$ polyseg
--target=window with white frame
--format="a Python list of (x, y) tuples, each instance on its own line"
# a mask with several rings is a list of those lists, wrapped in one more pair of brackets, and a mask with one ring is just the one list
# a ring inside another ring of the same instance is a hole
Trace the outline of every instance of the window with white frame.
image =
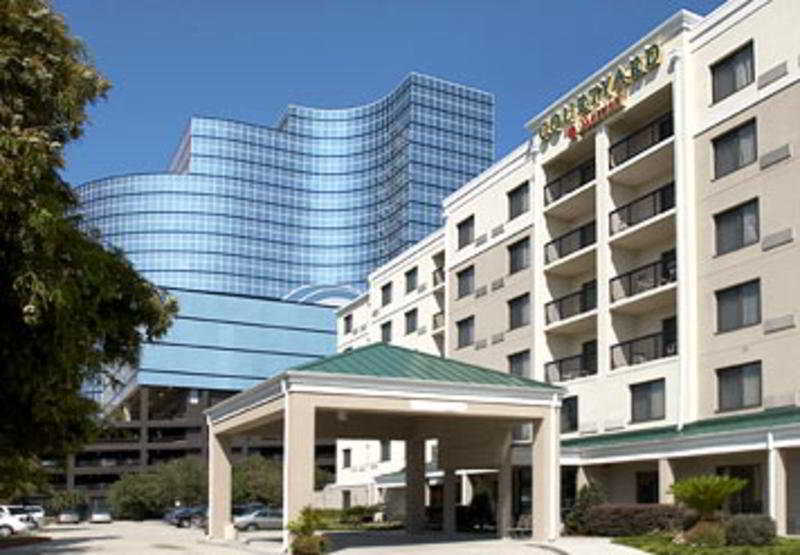
[(713, 142), (715, 178), (720, 178), (754, 162), (757, 157), (757, 148), (756, 125), (755, 120), (751, 120), (712, 140)]
[(725, 332), (760, 323), (761, 319), (760, 292), (760, 280), (754, 280), (736, 285), (716, 292), (717, 310), (717, 332)]
[(416, 331), (418, 326), (418, 311), (415, 307), (415, 309), (410, 310), (405, 313), (405, 333), (408, 334), (412, 333)]
[(525, 377), (530, 377), (530, 350), (527, 349), (507, 356), (508, 360), (509, 373), (516, 376)]
[(713, 103), (718, 102), (729, 96), (753, 82), (755, 77), (753, 47), (754, 43), (750, 42), (720, 61), (711, 66), (712, 82), (712, 95)]
[(418, 283), (418, 269), (416, 266), (405, 273), (406, 294), (411, 293), (417, 289)]
[(528, 293), (525, 293), (508, 301), (509, 315), (509, 329), (511, 330), (530, 324), (530, 297)]
[(526, 181), (507, 193), (508, 203), (508, 219), (512, 220), (528, 211), (529, 209), (529, 183)]
[(458, 246), (458, 250), (472, 243), (474, 239), (475, 220), (474, 216), (470, 216), (457, 224)]
[(381, 331), (381, 341), (385, 343), (390, 343), (392, 338), (392, 325), (391, 321), (383, 323), (380, 327)]
[(759, 206), (758, 199), (754, 199), (745, 203), (720, 213), (714, 216), (716, 236), (716, 252), (718, 256), (758, 242), (759, 238)]
[(528, 237), (514, 243), (508, 247), (509, 261), (509, 274), (513, 274), (519, 271), (526, 269), (530, 266), (530, 241)]
[(473, 294), (475, 285), (475, 273), (474, 266), (471, 266), (461, 271), (456, 274), (457, 282), (457, 288), (458, 298)]
[(660, 379), (636, 384), (630, 385), (631, 399), (631, 421), (635, 423), (661, 419), (665, 418), (665, 379)]
[(762, 402), (761, 371), (761, 361), (719, 369), (717, 370), (718, 390), (718, 410), (724, 411), (750, 408), (760, 406)]
[(456, 323), (457, 329), (457, 344), (458, 348), (462, 348), (474, 344), (474, 321), (475, 323), (474, 315), (460, 320)]

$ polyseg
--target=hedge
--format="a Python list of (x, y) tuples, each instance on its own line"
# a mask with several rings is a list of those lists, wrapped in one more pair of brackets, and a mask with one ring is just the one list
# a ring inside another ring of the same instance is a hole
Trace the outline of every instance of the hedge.
[(586, 526), (588, 535), (607, 536), (632, 536), (665, 531), (681, 530), (687, 517), (686, 509), (674, 505), (656, 504), (603, 504), (588, 508)]

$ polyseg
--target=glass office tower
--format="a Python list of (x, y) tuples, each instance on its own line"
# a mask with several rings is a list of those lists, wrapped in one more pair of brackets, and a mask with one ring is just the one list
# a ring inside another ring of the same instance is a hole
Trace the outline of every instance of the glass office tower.
[(77, 188), (87, 223), (101, 231), (104, 240), (124, 250), (139, 272), (179, 297), (182, 312), (165, 340), (144, 349), (141, 368), (135, 373), (139, 384), (235, 390), (250, 386), (279, 370), (335, 352), (335, 320), (331, 308), (362, 293), (368, 273), (440, 226), (441, 200), (494, 161), (494, 103), (492, 94), (412, 72), (392, 93), (372, 104), (344, 109), (319, 109), (290, 105), (275, 127), (204, 117), (192, 118), (166, 173), (125, 175), (89, 182)]

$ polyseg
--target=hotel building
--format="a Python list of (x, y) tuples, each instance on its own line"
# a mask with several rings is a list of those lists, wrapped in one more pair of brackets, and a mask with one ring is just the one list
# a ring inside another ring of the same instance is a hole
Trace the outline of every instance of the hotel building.
[[(384, 341), (561, 386), (568, 391), (561, 407), (561, 506), (569, 506), (579, 486), (593, 479), (604, 486), (612, 503), (671, 502), (669, 487), (676, 479), (703, 472), (745, 477), (749, 484), (729, 501), (729, 511), (764, 513), (776, 519), (780, 533), (800, 533), (800, 394), (798, 311), (800, 307), (800, 250), (794, 238), (800, 225), (800, 162), (800, 47), (795, 26), (800, 19), (800, 4), (792, 0), (730, 0), (703, 18), (681, 10), (526, 123), (532, 138), (443, 200), (444, 226), (370, 274), (369, 292), (338, 310), (338, 349), (343, 352), (373, 342)], [(338, 444), (339, 481), (334, 488), (374, 503), (404, 479), (386, 480), (382, 473), (403, 470), (402, 449), (349, 441)], [(530, 430), (515, 431), (515, 514), (537, 513), (530, 500)]]
[[(335, 307), (355, 298), (364, 290), (367, 273), (441, 226), (441, 200), (494, 160), (494, 97), (486, 92), (413, 72), (391, 93), (374, 103), (343, 109), (321, 109), (290, 105), (274, 127), (207, 117), (192, 117), (166, 173), (111, 176), (76, 187), (87, 225), (99, 230), (104, 241), (122, 250), (141, 274), (179, 299), (180, 311), (167, 336), (143, 347), (140, 367), (119, 371), (122, 387), (99, 387), (96, 397), (117, 420), (110, 436), (69, 459), (61, 484), (101, 496), (120, 473), (187, 455), (205, 455), (208, 444), (204, 409), (289, 367), (317, 360), (335, 351)], [(280, 457), (280, 444), (259, 442), (237, 446), (236, 450)], [(318, 464), (333, 468), (333, 445), (317, 447)]]

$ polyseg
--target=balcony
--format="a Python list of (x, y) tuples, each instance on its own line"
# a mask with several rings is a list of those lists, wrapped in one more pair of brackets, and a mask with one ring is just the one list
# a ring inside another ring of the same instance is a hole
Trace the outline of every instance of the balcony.
[(596, 288), (588, 288), (570, 294), (555, 300), (545, 305), (546, 324), (548, 325), (563, 321), (588, 312), (596, 308)]
[(610, 294), (612, 303), (628, 297), (632, 297), (674, 282), (677, 280), (677, 262), (673, 259), (666, 261), (660, 261), (645, 265), (620, 275), (610, 280)]
[(595, 159), (593, 158), (555, 179), (547, 183), (544, 188), (544, 205), (547, 206), (555, 202), (559, 199), (595, 179)]
[(672, 136), (674, 131), (673, 126), (672, 113), (668, 113), (663, 115), (622, 139), (613, 144), (609, 149), (609, 168), (612, 169), (621, 165), (628, 160), (645, 151), (651, 147)]
[(550, 266), (547, 271), (564, 276), (575, 276), (590, 270), (594, 263), (593, 252), (587, 252), (574, 257), (570, 256), (595, 243), (596, 239), (596, 231), (595, 222), (593, 221), (558, 237), (544, 246), (545, 252), (545, 263)]
[(545, 364), (545, 375), (548, 383), (562, 382), (595, 375), (597, 372), (597, 359), (596, 355), (575, 355), (550, 362)]
[(432, 279), (433, 287), (437, 287), (443, 285), (445, 282), (445, 275), (444, 268), (440, 267), (435, 269), (432, 273)]
[(610, 348), (612, 370), (622, 367), (642, 364), (654, 360), (673, 356), (678, 354), (677, 339), (673, 336), (661, 332), (644, 336), (620, 343)]
[(670, 183), (639, 198), (615, 210), (609, 214), (609, 223), (611, 236), (652, 218), (675, 207), (675, 190), (674, 183)]

